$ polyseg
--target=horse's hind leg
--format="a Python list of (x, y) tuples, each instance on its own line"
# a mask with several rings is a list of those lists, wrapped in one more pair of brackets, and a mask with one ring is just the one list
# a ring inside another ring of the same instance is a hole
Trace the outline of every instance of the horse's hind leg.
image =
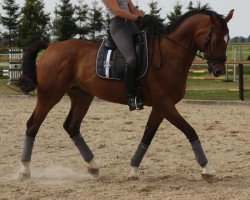
[(83, 158), (88, 164), (88, 169), (89, 173), (97, 177), (99, 174), (99, 168), (96, 163), (92, 152), (81, 135), (80, 130), (81, 123), (88, 110), (91, 103), (93, 99), (93, 96), (87, 93), (80, 89), (76, 88), (73, 88), (68, 91), (68, 94), (71, 100), (71, 108), (67, 118), (64, 124), (64, 128), (67, 132), (81, 154)]
[(48, 92), (44, 93), (38, 92), (37, 103), (35, 109), (27, 122), (27, 127), (26, 132), (23, 149), (21, 157), (21, 164), (18, 178), (22, 180), (25, 179), (30, 178), (31, 174), (30, 169), (30, 164), (32, 153), (33, 146), (35, 139), (36, 136), (41, 125), (48, 113), (53, 107), (56, 103), (58, 103), (64, 94), (62, 93), (55, 93), (47, 91)]

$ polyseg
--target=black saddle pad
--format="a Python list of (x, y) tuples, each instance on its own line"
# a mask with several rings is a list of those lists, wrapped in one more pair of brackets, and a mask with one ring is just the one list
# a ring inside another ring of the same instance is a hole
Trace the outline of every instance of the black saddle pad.
[[(107, 79), (123, 80), (124, 78), (124, 72), (126, 64), (124, 57), (122, 55), (117, 49), (113, 50), (109, 48), (105, 47), (106, 39), (104, 39), (99, 50), (97, 55), (96, 66), (96, 72), (98, 76)], [(138, 64), (137, 66), (136, 75), (137, 79), (141, 78), (146, 74), (148, 66), (148, 51), (147, 38), (146, 33), (142, 33), (137, 37), (142, 37), (137, 40), (136, 41), (135, 47), (136, 51)]]

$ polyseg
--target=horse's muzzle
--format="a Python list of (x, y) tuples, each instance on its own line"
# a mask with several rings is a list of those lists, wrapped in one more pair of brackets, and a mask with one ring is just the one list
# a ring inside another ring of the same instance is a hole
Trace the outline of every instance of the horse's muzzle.
[(218, 64), (216, 65), (210, 65), (208, 68), (209, 73), (212, 74), (216, 77), (218, 77), (225, 74), (226, 73), (225, 68), (225, 64)]
[(221, 75), (225, 74), (226, 70), (225, 71), (226, 66), (225, 68), (226, 57), (227, 58), (226, 56), (221, 56), (221, 57), (206, 55), (205, 53), (204, 58), (206, 61), (207, 59), (208, 69), (209, 73), (214, 73), (212, 74), (216, 77), (222, 76)]

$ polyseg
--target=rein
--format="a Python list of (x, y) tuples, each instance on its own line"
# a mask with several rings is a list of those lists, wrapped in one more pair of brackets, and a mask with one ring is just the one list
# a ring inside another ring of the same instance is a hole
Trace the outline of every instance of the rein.
[[(202, 60), (206, 60), (209, 67), (209, 70), (211, 70), (211, 67), (216, 64), (220, 63), (225, 62), (227, 57), (225, 56), (217, 57), (219, 56), (213, 56), (212, 54), (211, 39), (212, 33), (216, 33), (221, 35), (225, 35), (228, 34), (223, 32), (215, 30), (215, 25), (213, 19), (212, 20), (212, 25), (207, 35), (207, 37), (202, 47), (202, 49), (195, 52), (195, 56), (196, 56), (202, 59)], [(174, 40), (167, 36), (163, 35), (159, 32), (157, 34), (161, 37), (167, 40), (168, 40), (177, 46), (182, 47), (180, 48), (188, 50), (188, 47), (186, 47), (180, 44)], [(201, 55), (202, 52), (205, 55)]]
[(173, 40), (169, 37), (167, 36), (161, 35), (159, 35), (165, 39), (169, 40), (170, 41), (176, 45), (184, 49), (188, 49), (189, 48), (185, 47), (182, 45)]

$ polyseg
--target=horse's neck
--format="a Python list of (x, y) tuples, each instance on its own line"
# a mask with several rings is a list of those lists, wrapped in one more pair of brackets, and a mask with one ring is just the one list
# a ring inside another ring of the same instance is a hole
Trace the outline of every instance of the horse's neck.
[(196, 42), (196, 38), (197, 34), (201, 28), (202, 27), (207, 24), (209, 20), (207, 16), (203, 16), (197, 15), (198, 16), (193, 16), (188, 19), (179, 26), (176, 31), (164, 37), (170, 39), (165, 39), (162, 43), (162, 45), (166, 47), (165, 55), (162, 55), (166, 57), (166, 58), (171, 57), (171, 59), (175, 60), (175, 66), (171, 66), (174, 67), (178, 67), (182, 66), (183, 70), (188, 71), (194, 59), (196, 53), (198, 49)]

